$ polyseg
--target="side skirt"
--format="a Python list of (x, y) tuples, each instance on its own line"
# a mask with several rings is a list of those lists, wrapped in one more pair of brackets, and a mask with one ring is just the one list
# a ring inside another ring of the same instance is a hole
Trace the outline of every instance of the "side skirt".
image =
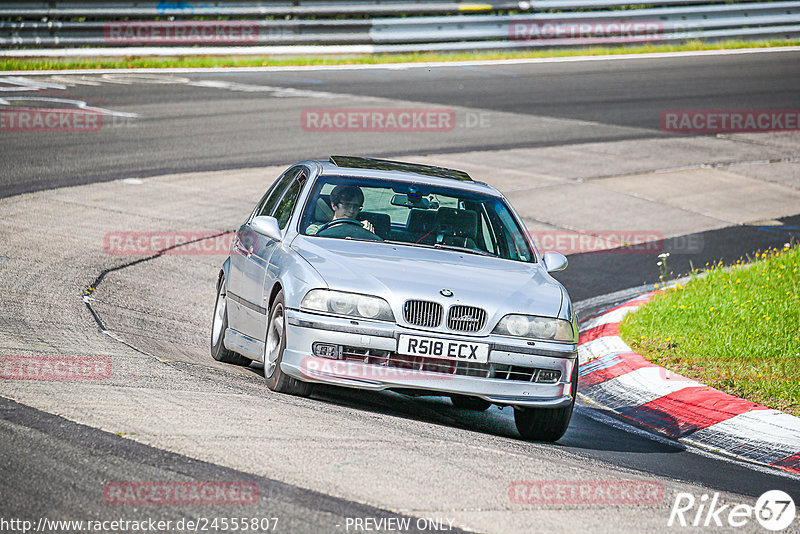
[(264, 359), (265, 343), (257, 340), (228, 327), (225, 332), (224, 343), (225, 348), (238, 353), (246, 357), (262, 363)]

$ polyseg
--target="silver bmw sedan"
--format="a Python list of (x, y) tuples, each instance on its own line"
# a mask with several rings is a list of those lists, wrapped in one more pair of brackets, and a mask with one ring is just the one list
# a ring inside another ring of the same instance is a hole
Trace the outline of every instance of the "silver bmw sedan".
[(492, 405), (513, 406), (517, 429), (526, 440), (556, 441), (566, 432), (577, 392), (577, 323), (566, 289), (548, 273), (566, 268), (567, 258), (551, 251), (540, 255), (518, 215), (500, 192), (458, 170), (366, 158), (335, 156), (328, 161), (304, 161), (289, 168), (272, 185), (233, 237), (230, 254), (219, 272), (210, 350), (215, 360), (240, 365), (262, 362), (268, 387), (274, 391), (309, 396), (314, 383), (424, 395), (449, 396), (456, 407), (483, 411)]

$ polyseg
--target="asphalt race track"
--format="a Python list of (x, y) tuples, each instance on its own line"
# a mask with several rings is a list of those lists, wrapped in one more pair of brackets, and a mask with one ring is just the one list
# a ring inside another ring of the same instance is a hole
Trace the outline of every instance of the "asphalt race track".
[[(49, 109), (95, 108), (100, 125), (76, 130), (0, 131), (0, 355), (109, 355), (116, 371), (104, 384), (23, 383), (0, 379), (0, 519), (171, 520), (239, 516), (278, 518), (276, 532), (352, 532), (396, 530), (391, 522), (357, 528), (353, 518), (410, 520), (408, 531), (438, 531), (533, 532), (703, 531), (666, 525), (676, 493), (719, 494), (722, 502), (753, 504), (764, 491), (781, 488), (800, 503), (800, 477), (765, 470), (693, 450), (619, 423), (587, 404), (578, 405), (567, 434), (555, 445), (520, 442), (509, 409), (475, 414), (454, 408), (447, 400), (319, 387), (308, 400), (268, 392), (257, 365), (246, 369), (214, 363), (207, 349), (216, 273), (225, 255), (113, 255), (102, 251), (103, 235), (112, 231), (211, 229), (220, 233), (234, 229), (282, 167), (299, 160), (344, 153), (460, 164), (507, 194), (531, 228), (580, 228), (572, 211), (611, 221), (631, 216), (628, 227), (647, 228), (647, 213), (627, 213), (590, 205), (582, 192), (605, 179), (718, 172), (732, 185), (746, 171), (748, 192), (771, 191), (771, 206), (755, 199), (751, 216), (728, 216), (724, 188), (698, 191), (716, 211), (687, 212), (687, 223), (670, 219), (661, 225), (665, 245), (681, 240), (703, 245), (673, 254), (670, 265), (676, 277), (708, 262), (729, 261), (800, 238), (800, 203), (782, 193), (800, 190), (800, 137), (797, 133), (682, 135), (662, 131), (659, 118), (666, 109), (800, 109), (800, 51), (499, 65), (143, 74), (105, 73), (0, 76), (0, 116), (7, 107)], [(572, 252), (568, 269), (558, 275), (576, 303), (658, 280), (657, 247), (640, 254), (615, 253), (611, 250)], [(260, 499), (250, 506), (134, 506), (109, 503), (103, 492), (109, 481), (235, 481), (256, 485)], [(509, 485), (518, 480), (646, 480), (664, 488), (659, 502), (612, 505), (570, 503), (554, 505), (518, 504), (509, 499)], [(310, 111), (365, 108), (447, 110), (456, 120), (446, 131), (317, 131), (302, 118)], [(527, 184), (558, 174), (576, 195), (563, 195), (563, 209), (546, 211)], [(580, 308), (583, 316), (612, 302), (593, 302)], [(741, 530), (727, 525), (713, 532), (757, 531), (754, 523)]]
[[(661, 111), (672, 109), (796, 109), (800, 104), (800, 94), (797, 90), (800, 68), (796, 51), (673, 59), (519, 65), (349, 70), (134, 76), (119, 74), (56, 77), (28, 76), (31, 81), (65, 87), (39, 90), (36, 94), (0, 91), (4, 98), (21, 95), (70, 99), (113, 110), (138, 113), (140, 118), (106, 116), (103, 129), (85, 136), (59, 136), (24, 132), (4, 139), (0, 149), (4, 170), (0, 183), (0, 197), (50, 187), (114, 179), (222, 169), (246, 168), (327, 157), (333, 153), (363, 152), (378, 156), (430, 153), (561, 145), (621, 139), (644, 140), (668, 136), (658, 128)], [(432, 105), (463, 108), (458, 127), (445, 135), (430, 132), (392, 135), (390, 144), (381, 136), (358, 134), (305, 133), (298, 120), (298, 111), (312, 106), (326, 108), (356, 104), (366, 107), (395, 106), (392, 99)], [(491, 128), (480, 126), (481, 115)], [(558, 120), (581, 121), (562, 124)], [(53, 169), (53, 157), (60, 163)]]

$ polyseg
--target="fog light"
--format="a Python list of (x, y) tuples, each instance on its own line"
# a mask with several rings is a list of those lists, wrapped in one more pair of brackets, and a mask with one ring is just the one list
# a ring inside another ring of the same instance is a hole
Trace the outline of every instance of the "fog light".
[(312, 348), (313, 354), (318, 357), (333, 359), (338, 359), (340, 355), (341, 351), (341, 347), (337, 345), (325, 343), (313, 343)]
[(561, 371), (557, 370), (550, 370), (540, 369), (538, 375), (535, 382), (546, 383), (554, 383), (559, 380), (561, 375)]

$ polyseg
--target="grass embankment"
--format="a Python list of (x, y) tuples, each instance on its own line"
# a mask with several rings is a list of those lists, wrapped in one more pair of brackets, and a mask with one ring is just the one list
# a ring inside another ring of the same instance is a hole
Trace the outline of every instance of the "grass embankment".
[(201, 56), (155, 57), (129, 56), (121, 57), (41, 58), (0, 58), (0, 71), (19, 70), (92, 69), (103, 68), (189, 68), (287, 66), (367, 64), (513, 59), (655, 53), (687, 51), (800, 46), (800, 40), (743, 41), (737, 40), (708, 43), (696, 40), (679, 44), (648, 44), (633, 46), (620, 46), (514, 51), (481, 51), (458, 53), (409, 53), (321, 56)]
[(621, 326), (621, 335), (632, 348), (654, 363), (728, 393), (800, 416), (800, 246), (760, 253), (748, 263), (729, 269), (713, 265), (704, 276), (696, 277), (683, 286), (668, 290), (634, 313), (628, 315)]

